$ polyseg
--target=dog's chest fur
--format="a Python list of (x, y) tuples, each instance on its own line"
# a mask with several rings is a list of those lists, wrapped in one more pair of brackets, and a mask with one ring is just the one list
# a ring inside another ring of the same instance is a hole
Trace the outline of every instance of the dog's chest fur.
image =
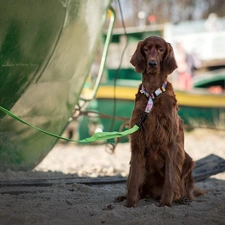
[[(160, 95), (153, 100), (153, 107), (149, 114), (147, 114), (147, 118), (143, 122), (141, 127), (137, 134), (134, 134), (134, 138), (140, 139), (144, 141), (145, 145), (145, 150), (144, 154), (147, 160), (146, 166), (150, 167), (145, 169), (150, 172), (159, 171), (163, 168), (164, 164), (164, 156), (169, 149), (168, 148), (170, 137), (174, 136), (174, 134), (178, 132), (176, 126), (175, 128), (173, 123), (172, 118), (174, 118), (174, 113), (177, 114), (177, 107), (176, 100), (173, 94), (166, 92)], [(137, 117), (132, 117), (131, 124), (132, 126), (140, 121), (140, 119), (144, 112), (148, 99), (147, 97), (138, 92), (136, 96), (135, 103), (135, 107), (133, 113)], [(171, 98), (174, 98), (175, 100), (171, 102)]]

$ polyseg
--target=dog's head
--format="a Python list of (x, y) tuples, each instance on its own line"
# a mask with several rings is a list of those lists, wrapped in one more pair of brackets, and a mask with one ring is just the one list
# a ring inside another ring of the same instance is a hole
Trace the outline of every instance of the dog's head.
[(174, 55), (173, 49), (171, 45), (172, 44), (167, 43), (163, 38), (156, 36), (150, 36), (144, 40), (139, 42), (135, 51), (132, 57), (131, 58), (130, 63), (134, 66), (136, 71), (140, 73), (153, 74), (158, 74), (162, 73), (166, 75), (168, 75), (172, 73), (177, 67), (176, 61)]

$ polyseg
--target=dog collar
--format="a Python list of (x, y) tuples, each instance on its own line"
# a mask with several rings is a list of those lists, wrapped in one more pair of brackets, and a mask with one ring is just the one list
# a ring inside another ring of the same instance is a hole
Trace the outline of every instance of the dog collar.
[(145, 96), (149, 98), (148, 101), (147, 106), (146, 104), (145, 112), (148, 113), (150, 112), (153, 106), (153, 99), (154, 99), (162, 93), (166, 91), (167, 82), (165, 82), (162, 86), (155, 91), (149, 94), (145, 89), (143, 85), (143, 83), (141, 87), (140, 93), (144, 94)]

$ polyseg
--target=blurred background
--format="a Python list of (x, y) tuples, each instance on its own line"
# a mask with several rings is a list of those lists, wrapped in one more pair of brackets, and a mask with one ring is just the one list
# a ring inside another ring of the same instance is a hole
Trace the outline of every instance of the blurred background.
[[(147, 25), (154, 23), (161, 24), (169, 22), (176, 24), (182, 21), (206, 20), (212, 12), (219, 17), (224, 17), (225, 5), (219, 0), (166, 0), (168, 1), (160, 0), (121, 0), (121, 4), (123, 12), (125, 22), (126, 26), (137, 26), (143, 23)], [(117, 17), (115, 27), (121, 27), (121, 17), (119, 11), (118, 1), (114, 0), (112, 4), (116, 11)]]
[[(225, 14), (224, 5), (218, 0), (205, 1), (201, 0), (170, 0), (166, 1), (162, 0), (157, 1), (149, 0), (113, 0), (112, 5), (116, 14), (116, 18), (110, 45), (109, 46), (104, 74), (94, 100), (90, 102), (88, 109), (100, 112), (109, 116), (108, 118), (81, 118), (79, 125), (79, 134), (81, 138), (87, 136), (96, 131), (109, 131), (121, 129), (125, 128), (133, 108), (133, 101), (136, 90), (141, 80), (141, 75), (135, 72), (133, 67), (129, 61), (136, 48), (138, 42), (151, 35), (158, 35), (164, 38), (167, 42), (171, 43), (174, 50), (178, 67), (168, 79), (173, 83), (180, 108), (179, 113), (183, 119), (188, 130), (195, 127), (214, 128), (224, 129), (225, 119), (225, 97), (224, 93), (225, 83)], [(97, 59), (93, 65), (90, 74), (90, 80), (94, 82), (98, 70), (100, 58), (103, 38), (97, 55)]]

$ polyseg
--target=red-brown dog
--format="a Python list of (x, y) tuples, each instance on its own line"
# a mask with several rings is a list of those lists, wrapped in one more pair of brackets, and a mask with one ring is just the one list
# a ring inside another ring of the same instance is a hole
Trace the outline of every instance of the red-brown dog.
[[(130, 136), (131, 150), (131, 155), (130, 170), (127, 182), (127, 194), (125, 198), (127, 199), (126, 205), (129, 207), (136, 207), (139, 199), (150, 197), (156, 199), (160, 199), (160, 206), (172, 206), (172, 202), (183, 199), (192, 200), (197, 196), (204, 194), (205, 192), (194, 185), (194, 181), (192, 175), (194, 164), (191, 157), (184, 151), (184, 139), (183, 122), (177, 113), (178, 107), (172, 84), (167, 80), (167, 76), (173, 72), (177, 67), (172, 46), (163, 39), (157, 36), (151, 36), (139, 42), (137, 48), (130, 61), (137, 72), (142, 73), (142, 82), (136, 95), (135, 104), (130, 123), (131, 127), (138, 123), (141, 128)], [(120, 196), (117, 200), (121, 200)]]

